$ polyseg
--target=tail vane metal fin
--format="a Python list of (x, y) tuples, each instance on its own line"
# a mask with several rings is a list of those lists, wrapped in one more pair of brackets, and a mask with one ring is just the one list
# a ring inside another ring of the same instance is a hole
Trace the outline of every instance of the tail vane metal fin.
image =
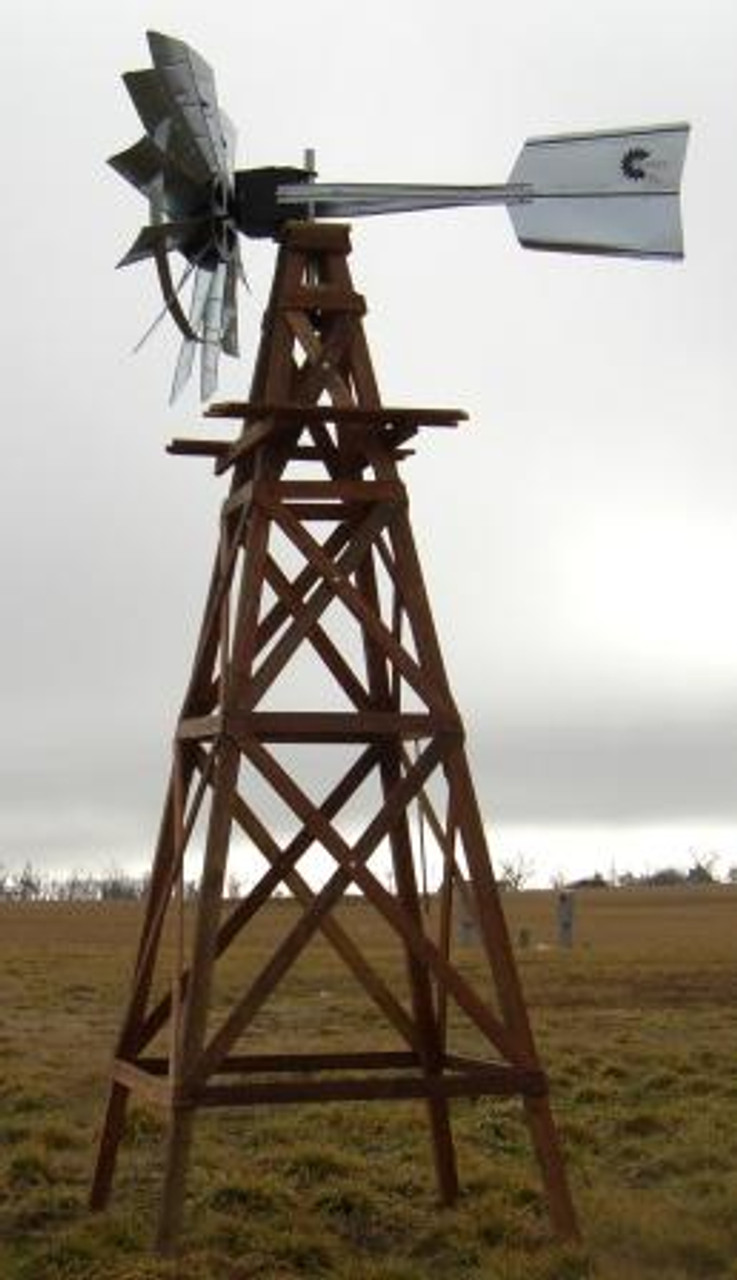
[(689, 132), (686, 123), (640, 129), (534, 138), (526, 142), (510, 175), (510, 183), (527, 185), (530, 199), (509, 205), (510, 217), (520, 243), (528, 248), (644, 258), (682, 258), (683, 246), (680, 211), (680, 186)]

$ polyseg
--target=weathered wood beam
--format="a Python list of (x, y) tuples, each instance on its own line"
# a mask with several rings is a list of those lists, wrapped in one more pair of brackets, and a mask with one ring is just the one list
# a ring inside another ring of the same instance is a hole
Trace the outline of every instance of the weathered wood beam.
[[(313, 1052), (241, 1054), (230, 1055), (221, 1062), (217, 1075), (237, 1074), (294, 1073), (309, 1073), (350, 1069), (373, 1070), (408, 1070), (417, 1068), (420, 1060), (418, 1052), (402, 1051), (335, 1051), (331, 1052)], [(152, 1075), (166, 1075), (168, 1071), (168, 1059), (162, 1056), (149, 1055), (138, 1059), (136, 1065)], [(490, 1066), (490, 1064), (474, 1060), (474, 1068)]]
[(306, 1103), (310, 1102), (426, 1099), (473, 1098), (491, 1096), (540, 1098), (547, 1095), (548, 1087), (543, 1071), (527, 1070), (499, 1066), (480, 1069), (472, 1073), (427, 1075), (419, 1077), (397, 1076), (328, 1080), (270, 1081), (247, 1083), (208, 1084), (189, 1090), (185, 1088), (173, 1105), (211, 1107), (243, 1106), (275, 1103)]
[(173, 455), (179, 455), (202, 456), (220, 458), (231, 450), (234, 442), (202, 438), (173, 438), (166, 447), (166, 452)]
[(292, 425), (332, 423), (336, 425), (361, 427), (402, 426), (452, 428), (469, 419), (464, 410), (454, 408), (398, 407), (380, 405), (369, 407), (352, 404), (343, 406), (332, 404), (269, 404), (229, 401), (211, 405), (205, 412), (204, 417), (238, 419), (250, 422), (269, 419)]
[(141, 1094), (150, 1101), (160, 1105), (170, 1107), (172, 1103), (172, 1088), (168, 1079), (162, 1079), (159, 1074), (153, 1074), (140, 1065), (120, 1059), (115, 1059), (113, 1066), (112, 1074), (114, 1080), (131, 1090)]
[[(417, 739), (428, 738), (438, 733), (459, 735), (461, 731), (457, 717), (448, 715), (360, 710), (347, 712), (227, 712), (222, 718), (222, 730), (240, 740), (252, 738), (265, 742), (361, 743), (381, 739)], [(220, 717), (205, 718), (205, 729), (199, 729), (195, 721), (191, 728), (185, 721), (182, 736), (209, 737), (217, 730), (208, 723)]]

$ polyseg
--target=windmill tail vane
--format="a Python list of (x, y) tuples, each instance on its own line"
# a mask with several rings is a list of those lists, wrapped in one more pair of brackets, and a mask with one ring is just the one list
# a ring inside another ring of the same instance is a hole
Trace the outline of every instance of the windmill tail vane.
[(680, 211), (680, 186), (690, 126), (680, 123), (648, 128), (533, 138), (526, 142), (510, 175), (510, 184), (529, 184), (531, 199), (510, 203), (509, 213), (520, 244), (530, 248), (645, 258), (681, 259), (684, 255)]
[[(529, 248), (645, 258), (679, 258), (684, 255), (680, 216), (680, 184), (689, 132), (686, 123), (646, 128), (533, 138), (526, 141), (506, 184), (477, 186), (311, 183), (309, 201), (318, 216), (345, 217), (489, 205), (506, 205), (520, 243)], [(306, 200), (303, 184), (277, 186), (277, 204), (292, 207), (300, 217)]]
[[(237, 288), (244, 278), (238, 237), (278, 238), (287, 221), (317, 218), (341, 219), (448, 208), (506, 205), (519, 242), (526, 248), (640, 258), (678, 259), (684, 256), (680, 214), (680, 184), (689, 131), (686, 123), (533, 138), (525, 142), (506, 184), (474, 186), (317, 182), (313, 164), (234, 170), (236, 130), (218, 105), (213, 72), (204, 59), (184, 42), (155, 32), (147, 33), (153, 67), (123, 74), (124, 82), (146, 132), (137, 143), (110, 158), (111, 166), (148, 199), (150, 218), (118, 266), (153, 258), (165, 303), (183, 338), (172, 387), (172, 401), (186, 384), (200, 350), (200, 398), (209, 399), (217, 387), (219, 354), (238, 355)], [(183, 307), (169, 267), (169, 256), (176, 251), (186, 259), (194, 276), (188, 313)]]

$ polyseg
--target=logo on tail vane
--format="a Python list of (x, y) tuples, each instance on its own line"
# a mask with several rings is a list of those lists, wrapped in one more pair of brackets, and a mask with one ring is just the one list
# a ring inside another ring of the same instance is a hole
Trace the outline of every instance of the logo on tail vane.
[(647, 175), (647, 170), (642, 164), (650, 158), (651, 152), (642, 148), (636, 147), (628, 150), (622, 158), (620, 167), (625, 177), (634, 181), (642, 181)]

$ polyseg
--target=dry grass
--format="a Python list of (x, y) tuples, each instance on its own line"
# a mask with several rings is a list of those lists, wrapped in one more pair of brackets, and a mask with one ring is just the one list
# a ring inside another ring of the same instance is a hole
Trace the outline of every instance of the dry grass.
[[(92, 1218), (85, 1208), (95, 1134), (104, 1101), (106, 1068), (126, 987), (140, 913), (136, 905), (3, 905), (0, 920), (0, 1276), (12, 1280), (283, 1280), (314, 1275), (362, 1280), (477, 1280), (569, 1280), (586, 1275), (622, 1280), (737, 1279), (737, 890), (695, 889), (579, 893), (576, 949), (563, 954), (554, 947), (553, 895), (527, 892), (504, 899), (513, 938), (526, 929), (533, 945), (517, 953), (540, 1047), (553, 1080), (554, 1097), (586, 1239), (586, 1254), (552, 1246), (518, 1104), (490, 1101), (455, 1103), (454, 1120), (464, 1194), (456, 1210), (437, 1212), (422, 1106), (410, 1104), (283, 1108), (203, 1116), (198, 1126), (183, 1254), (175, 1264), (148, 1255), (160, 1176), (162, 1127), (159, 1115), (134, 1106), (110, 1213)], [(258, 1024), (259, 1048), (381, 1043), (369, 1009), (326, 946), (317, 943)], [(224, 1001), (294, 915), (295, 905), (284, 901), (263, 915), (254, 934), (227, 963), (217, 991)], [(394, 980), (396, 963), (385, 936), (360, 902), (343, 907), (343, 920), (388, 978)], [(483, 974), (479, 956), (470, 948), (464, 963)]]

